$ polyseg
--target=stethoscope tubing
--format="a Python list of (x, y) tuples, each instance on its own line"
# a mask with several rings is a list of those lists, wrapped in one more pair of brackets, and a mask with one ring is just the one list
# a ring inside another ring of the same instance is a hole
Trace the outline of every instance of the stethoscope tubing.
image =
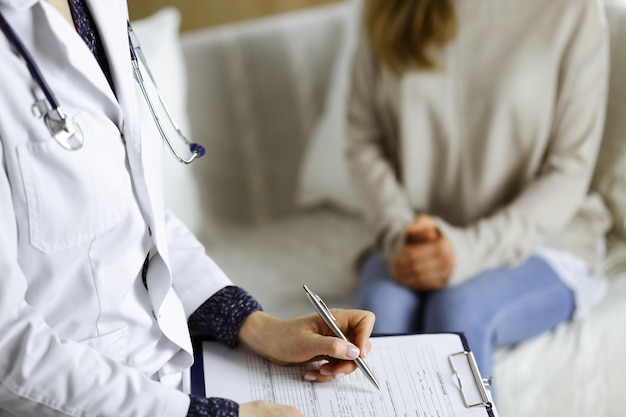
[[(141, 50), (139, 43), (129, 22), (127, 22), (130, 54), (134, 76), (140, 88), (151, 113), (159, 133), (176, 159), (183, 164), (189, 164), (205, 154), (205, 147), (196, 143), (191, 143), (183, 133), (171, 114), (163, 98)], [(32, 56), (5, 18), (0, 12), (0, 28), (16, 50), (17, 54), (24, 60), (31, 75), (45, 95), (51, 110), (43, 115), (46, 120), (46, 124), (60, 145), (69, 150), (79, 149), (82, 145), (84, 140), (79, 127), (75, 125), (72, 119), (63, 113), (60, 107), (59, 102), (53, 92)], [(177, 151), (171, 142), (161, 122), (155, 107), (147, 90), (140, 68), (139, 59), (145, 69), (157, 95), (159, 102), (172, 126), (180, 138), (189, 148), (192, 155), (188, 158), (183, 158)]]
[(59, 109), (59, 103), (55, 95), (40, 71), (39, 68), (34, 59), (20, 39), (12, 28), (8, 23), (2, 13), (0, 13), (0, 27), (9, 40), (11, 44), (13, 44), (19, 54), (25, 62), (30, 73), (42, 90), (52, 109), (57, 110)]
[[(133, 73), (139, 85), (146, 102), (153, 116), (157, 129), (175, 158), (180, 162), (184, 164), (189, 164), (199, 157), (203, 156), (205, 152), (204, 147), (189, 141), (182, 131), (172, 115), (163, 97), (147, 62), (144, 56), (139, 42), (132, 28), (130, 22), (127, 23), (129, 37), (131, 60), (133, 67)], [(139, 59), (145, 69), (150, 81), (155, 88), (155, 92), (169, 122), (183, 142), (190, 148), (192, 155), (186, 159), (181, 156), (170, 141), (160, 121), (158, 114), (147, 90), (139, 65)]]

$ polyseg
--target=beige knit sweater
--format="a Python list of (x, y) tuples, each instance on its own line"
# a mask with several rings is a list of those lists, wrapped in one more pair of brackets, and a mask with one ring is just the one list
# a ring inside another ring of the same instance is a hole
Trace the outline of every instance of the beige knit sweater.
[(600, 245), (610, 225), (610, 216), (601, 198), (587, 192), (603, 130), (608, 82), (608, 34), (601, 5), (595, 0), (458, 0), (456, 4), (460, 27), (456, 40), (438, 54), (443, 71), (417, 70), (398, 78), (385, 71), (375, 58), (363, 34), (355, 58), (348, 112), (348, 158), (355, 184), (365, 203), (368, 217), (375, 226), (378, 250), (386, 257), (392, 257), (404, 240), (404, 228), (419, 210), (437, 217), (441, 232), (451, 241), (457, 260), (451, 283), (457, 284), (485, 269), (518, 263), (542, 245), (565, 250), (587, 261), (598, 273), (602, 265)]

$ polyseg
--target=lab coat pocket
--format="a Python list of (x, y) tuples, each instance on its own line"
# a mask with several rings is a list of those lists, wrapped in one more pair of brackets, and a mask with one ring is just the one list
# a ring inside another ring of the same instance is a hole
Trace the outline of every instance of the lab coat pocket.
[(119, 131), (108, 121), (98, 121), (81, 112), (74, 120), (81, 129), (85, 139), (82, 148), (75, 150), (64, 149), (53, 137), (43, 141), (33, 141), (20, 147), (18, 154), (28, 208), (29, 235), (31, 244), (44, 252), (48, 253), (91, 242), (94, 237), (120, 222), (125, 209), (128, 205), (132, 189), (129, 176), (125, 167), (125, 155)]
[(127, 326), (124, 327), (103, 335), (82, 341), (81, 344), (88, 346), (98, 351), (102, 355), (112, 359), (119, 363), (126, 364), (127, 360), (126, 357), (129, 338), (129, 331)]

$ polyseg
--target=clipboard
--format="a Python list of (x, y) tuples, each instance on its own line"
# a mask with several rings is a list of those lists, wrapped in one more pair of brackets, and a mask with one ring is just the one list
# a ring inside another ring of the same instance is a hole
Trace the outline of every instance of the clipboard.
[[(484, 378), (481, 375), (473, 353), (470, 348), (464, 333), (457, 333), (461, 340), (463, 345), (463, 351), (453, 353), (448, 356), (449, 361), (452, 371), (456, 377), (463, 400), (467, 408), (480, 407), (484, 407), (490, 417), (494, 417), (494, 406), (487, 392), (487, 387), (492, 385), (493, 381), (492, 377)], [(473, 402), (469, 400), (465, 392), (464, 384), (455, 365), (455, 358), (464, 358), (471, 370), (474, 381), (469, 381), (478, 389), (481, 398), (479, 402)]]
[[(484, 415), (485, 411), (488, 417), (497, 417), (497, 413), (487, 390), (490, 380), (482, 378), (479, 371), (474, 357), (463, 334), (453, 333), (461, 342), (456, 344), (463, 349), (458, 348), (447, 355), (447, 365), (444, 370), (445, 376), (455, 380), (456, 384), (449, 384), (459, 391), (463, 405), (468, 410), (466, 415)], [(191, 370), (191, 392), (196, 395), (206, 396), (204, 373), (204, 365), (203, 340), (195, 339), (193, 343), (194, 353), (194, 364)], [(418, 334), (414, 335), (372, 335), (373, 338), (389, 339), (397, 336), (420, 337), (436, 337), (438, 334)], [(207, 393), (211, 396), (225, 396), (216, 394), (212, 390)], [(344, 381), (338, 381), (336, 386), (340, 387)], [(356, 370), (357, 377), (362, 377)], [(229, 350), (224, 353), (229, 356)], [(222, 377), (220, 384), (225, 381)], [(479, 409), (486, 410), (481, 413)], [(215, 348), (221, 345), (215, 344)], [(362, 415), (356, 413), (353, 415)], [(327, 384), (319, 384), (322, 386)]]

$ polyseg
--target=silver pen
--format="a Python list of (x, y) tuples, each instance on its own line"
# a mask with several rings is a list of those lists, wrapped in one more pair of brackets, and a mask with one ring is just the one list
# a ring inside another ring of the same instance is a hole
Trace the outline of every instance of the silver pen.
[[(318, 295), (311, 291), (309, 289), (305, 284), (303, 286), (308, 298), (313, 305), (316, 311), (336, 336), (348, 342), (352, 343), (346, 337), (336, 323), (336, 320), (322, 299)], [(379, 384), (372, 372), (363, 359), (360, 356), (355, 359), (357, 365), (373, 385), (380, 390), (381, 389)]]

